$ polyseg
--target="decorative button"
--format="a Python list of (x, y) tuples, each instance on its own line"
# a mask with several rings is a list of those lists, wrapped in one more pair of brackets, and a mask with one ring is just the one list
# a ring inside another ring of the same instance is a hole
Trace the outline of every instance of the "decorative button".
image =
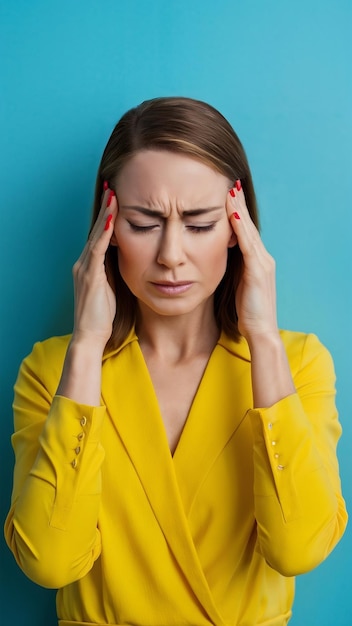
[(79, 454), (81, 450), (80, 446), (77, 446), (75, 450), (75, 453), (78, 455)]
[(280, 455), (277, 453), (275, 453), (274, 456), (274, 458), (278, 459)]
[(77, 467), (77, 463), (78, 465), (77, 459), (75, 459), (71, 462), (71, 466), (75, 469)]
[(77, 437), (78, 441), (82, 441), (84, 438), (85, 437), (85, 433), (84, 432), (80, 432)]
[(270, 422), (268, 424), (268, 429), (271, 430), (272, 430), (273, 426), (273, 424), (274, 423)]
[(280, 464), (277, 466), (278, 471), (279, 469), (280, 471), (284, 469), (284, 466)]
[(276, 441), (272, 441), (271, 444), (274, 446), (276, 446), (277, 442)]
[(87, 422), (87, 418), (84, 416), (83, 416), (80, 421), (81, 426), (83, 427), (85, 426)]

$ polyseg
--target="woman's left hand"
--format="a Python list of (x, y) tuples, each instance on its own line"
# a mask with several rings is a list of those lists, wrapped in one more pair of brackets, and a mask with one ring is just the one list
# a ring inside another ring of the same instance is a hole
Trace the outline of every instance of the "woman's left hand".
[(275, 262), (264, 246), (258, 231), (250, 217), (246, 204), (244, 193), (239, 181), (236, 181), (236, 185), (228, 194), (226, 204), (228, 216), (239, 246), (243, 256), (243, 270), (236, 294), (236, 305), (239, 331), (249, 342), (264, 335), (278, 335), (276, 304)]

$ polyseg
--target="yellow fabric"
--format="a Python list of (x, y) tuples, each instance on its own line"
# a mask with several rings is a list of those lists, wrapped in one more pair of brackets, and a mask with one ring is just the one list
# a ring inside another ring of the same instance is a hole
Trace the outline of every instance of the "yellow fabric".
[(335, 448), (341, 432), (334, 401), (334, 373), (330, 355), (314, 336), (282, 331), (297, 392), (268, 409), (251, 409), (250, 357), (246, 341), (234, 342), (222, 334), (211, 356), (174, 455), (170, 453), (155, 393), (135, 333), (131, 333), (121, 348), (103, 358), (102, 407), (83, 406), (55, 395), (69, 338), (54, 338), (36, 345), (31, 355), (23, 362), (15, 388), (15, 432), (13, 439), (16, 461), (12, 506), (6, 522), (6, 538), (21, 568), (35, 583), (58, 589), (57, 608), (61, 626), (96, 624), (151, 626), (254, 626), (284, 626), (290, 618), (294, 591), (294, 576), (313, 568), (327, 556), (342, 535), (348, 517), (341, 494)]

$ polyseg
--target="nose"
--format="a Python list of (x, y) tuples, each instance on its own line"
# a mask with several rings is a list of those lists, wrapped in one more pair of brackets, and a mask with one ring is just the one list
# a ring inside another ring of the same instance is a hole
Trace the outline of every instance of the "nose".
[(177, 222), (170, 222), (166, 223), (163, 229), (162, 229), (157, 258), (158, 264), (163, 265), (171, 269), (183, 263), (185, 259), (184, 241), (183, 240), (182, 225)]

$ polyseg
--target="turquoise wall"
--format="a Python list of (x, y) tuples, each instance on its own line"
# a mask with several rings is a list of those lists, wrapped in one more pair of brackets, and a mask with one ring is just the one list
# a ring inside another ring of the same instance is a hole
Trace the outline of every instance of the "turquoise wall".
[[(339, 451), (345, 496), (351, 507), (352, 430), (351, 421), (351, 284), (352, 64), (352, 3), (348, 0), (216, 0), (149, 0), (51, 0), (0, 0), (0, 128), (1, 382), (1, 519), (5, 518), (10, 496), (13, 457), (9, 441), (12, 428), (12, 387), (20, 362), (36, 340), (71, 330), (72, 310), (71, 266), (80, 253), (88, 225), (95, 174), (103, 147), (117, 118), (128, 108), (145, 99), (160, 95), (184, 95), (207, 100), (228, 117), (245, 144), (252, 168), (261, 210), (264, 242), (277, 260), (279, 321), (282, 327), (315, 332), (331, 351), (336, 363), (339, 408), (344, 432)], [(350, 575), (352, 540), (350, 529), (332, 556), (315, 571), (299, 579), (292, 626), (352, 626)], [(33, 586), (18, 569), (9, 551), (1, 540), (1, 610), (3, 623), (19, 626), (51, 626), (55, 624), (54, 593)]]

